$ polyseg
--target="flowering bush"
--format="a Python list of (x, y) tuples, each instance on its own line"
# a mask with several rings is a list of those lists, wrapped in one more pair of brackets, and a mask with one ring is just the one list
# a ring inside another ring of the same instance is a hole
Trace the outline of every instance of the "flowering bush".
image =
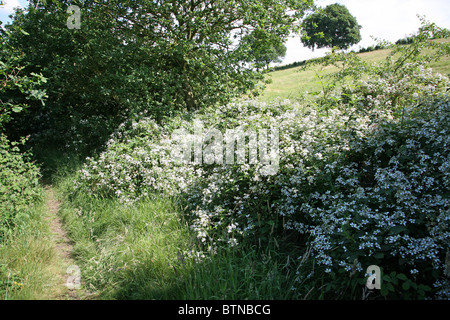
[[(448, 194), (449, 178), (449, 105), (447, 96), (443, 95), (423, 102), (420, 106), (412, 108), (399, 119), (389, 111), (374, 110), (364, 116), (355, 117), (357, 110), (353, 108), (334, 109), (326, 116), (311, 108), (303, 108), (298, 105), (275, 106), (280, 115), (270, 115), (280, 128), (280, 170), (277, 175), (265, 176), (258, 174), (258, 165), (175, 165), (169, 156), (173, 143), (168, 132), (147, 119), (135, 124), (128, 133), (119, 133), (110, 141), (108, 150), (95, 159), (91, 159), (81, 172), (76, 186), (85, 192), (116, 196), (123, 201), (130, 203), (155, 192), (184, 196), (191, 219), (191, 226), (206, 250), (224, 243), (235, 246), (243, 239), (265, 241), (272, 235), (279, 234), (283, 229), (298, 232), (314, 252), (316, 261), (323, 266), (326, 273), (340, 281), (339, 272), (358, 274), (362, 279), (366, 267), (371, 264), (382, 265), (386, 273), (393, 271), (407, 275), (407, 279), (430, 285), (441, 276), (445, 267), (444, 258), (449, 242), (448, 222), (450, 218)], [(220, 110), (227, 117), (232, 111), (248, 117), (248, 123), (262, 123), (266, 116), (253, 103), (228, 105)]]
[[(336, 110), (327, 120), (335, 124), (346, 120), (349, 127), (338, 132), (321, 125), (319, 132), (325, 136), (340, 134), (341, 138), (333, 142), (333, 148), (322, 148), (321, 142), (295, 167), (295, 171), (280, 181), (282, 196), (280, 200), (280, 215), (288, 217), (286, 227), (305, 235), (313, 249), (317, 260), (326, 267), (325, 272), (343, 282), (342, 277), (337, 274), (343, 270), (349, 274), (363, 271), (371, 264), (383, 266), (385, 272), (400, 272), (420, 283), (431, 284), (430, 280), (437, 271), (442, 272), (445, 268), (445, 255), (450, 241), (448, 226), (450, 217), (448, 193), (449, 189), (449, 103), (447, 95), (409, 111), (402, 120), (394, 118), (387, 111), (381, 120), (379, 112), (377, 122), (371, 121), (369, 117), (352, 120)], [(315, 136), (309, 132), (304, 132), (302, 137)], [(384, 286), (394, 291), (395, 287)]]
[[(190, 216), (191, 227), (204, 249), (212, 251), (219, 245), (237, 246), (241, 241), (250, 241), (262, 245), (272, 238), (279, 239), (287, 233), (297, 235), (297, 240), (306, 247), (322, 272), (320, 276), (328, 284), (323, 290), (333, 298), (339, 295), (355, 297), (356, 292), (347, 292), (346, 288), (362, 288), (366, 278), (365, 271), (369, 265), (379, 265), (383, 270), (382, 295), (398, 298), (450, 298), (450, 293), (445, 261), (450, 242), (449, 232), (450, 210), (449, 192), (450, 166), (449, 148), (450, 142), (450, 106), (447, 91), (449, 81), (447, 77), (435, 74), (418, 63), (405, 60), (400, 72), (381, 72), (380, 66), (375, 66), (364, 80), (359, 79), (327, 93), (333, 99), (319, 99), (310, 106), (296, 104), (286, 101), (270, 104), (247, 101), (196, 112), (193, 117), (208, 127), (223, 131), (237, 127), (256, 131), (276, 126), (279, 132), (279, 171), (273, 175), (261, 175), (262, 163), (212, 164), (173, 162), (172, 151), (178, 141), (172, 130), (181, 127), (192, 133), (195, 121), (176, 118), (161, 126), (148, 118), (120, 128), (110, 139), (107, 150), (96, 159), (89, 159), (74, 185), (75, 191), (117, 197), (128, 204), (157, 192), (179, 197)], [(300, 273), (297, 278), (299, 286), (309, 277)], [(392, 69), (393, 64), (385, 64), (385, 71)]]

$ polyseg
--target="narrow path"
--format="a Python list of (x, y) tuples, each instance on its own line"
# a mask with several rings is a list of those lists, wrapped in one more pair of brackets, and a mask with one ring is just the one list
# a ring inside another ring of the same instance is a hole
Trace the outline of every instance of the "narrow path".
[(49, 224), (49, 226), (52, 236), (52, 240), (55, 245), (55, 253), (61, 265), (60, 270), (58, 270), (58, 274), (55, 274), (55, 286), (57, 286), (56, 290), (54, 290), (55, 294), (54, 300), (76, 300), (80, 299), (80, 289), (71, 288), (66, 284), (71, 281), (70, 274), (67, 274), (68, 268), (75, 265), (75, 264), (72, 258), (73, 247), (70, 240), (67, 235), (66, 231), (64, 230), (62, 222), (58, 215), (60, 204), (55, 195), (55, 193), (51, 186), (46, 186), (47, 200), (46, 204), (47, 210), (47, 214), (46, 219)]

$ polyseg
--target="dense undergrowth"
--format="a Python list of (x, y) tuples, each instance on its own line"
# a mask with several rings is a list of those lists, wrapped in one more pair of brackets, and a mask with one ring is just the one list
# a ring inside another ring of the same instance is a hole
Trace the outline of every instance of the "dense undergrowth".
[(3, 134), (0, 137), (0, 197), (0, 213), (2, 211), (0, 223), (0, 242), (6, 234), (10, 232), (19, 221), (25, 219), (30, 212), (33, 203), (37, 203), (42, 197), (42, 190), (39, 181), (40, 175), (38, 167), (30, 162), (28, 158), (21, 153), (17, 142), (10, 142)]
[[(134, 146), (118, 154), (115, 144), (97, 159), (91, 159), (80, 172), (76, 180), (66, 192), (75, 198), (86, 196), (103, 199), (114, 198), (119, 207), (126, 211), (142, 203), (147, 203), (149, 195), (159, 193), (162, 200), (168, 194), (187, 206), (182, 210), (174, 210), (175, 213), (187, 212), (187, 221), (199, 244), (194, 247), (180, 248), (182, 257), (192, 258), (213, 256), (223, 245), (264, 247), (270, 241), (290, 243), (293, 263), (299, 271), (307, 248), (311, 251), (309, 257), (318, 266), (314, 274), (326, 279), (328, 297), (333, 298), (348, 285), (353, 289), (363, 285), (365, 269), (372, 264), (382, 265), (386, 274), (395, 273), (402, 281), (386, 276), (385, 287), (391, 290), (382, 294), (399, 298), (417, 298), (438, 290), (445, 295), (444, 271), (446, 249), (448, 245), (448, 121), (449, 109), (448, 98), (445, 94), (425, 98), (418, 106), (405, 111), (400, 118), (389, 112), (378, 110), (363, 116), (355, 116), (357, 110), (353, 108), (329, 110), (327, 115), (310, 108), (293, 108), (289, 103), (276, 120), (280, 127), (280, 170), (276, 175), (267, 177), (258, 174), (258, 169), (248, 165), (236, 166), (212, 166), (208, 169), (191, 166), (171, 166), (169, 162), (153, 162), (144, 160), (155, 151), (154, 145), (128, 136), (120, 146)], [(227, 111), (248, 115), (259, 124), (261, 112), (258, 105), (229, 105)], [(94, 221), (98, 208), (78, 213), (85, 223)], [(293, 291), (301, 287), (310, 275), (299, 272)], [(114, 216), (110, 207), (104, 225), (110, 226)], [(92, 227), (86, 225), (93, 239), (101, 238)], [(288, 242), (293, 233), (297, 234), (297, 243)], [(126, 215), (120, 213), (118, 218), (127, 220)], [(159, 148), (157, 154), (170, 151)], [(246, 112), (242, 112), (241, 106), (247, 107)]]
[[(45, 150), (41, 141), (36, 153), (46, 164), (43, 169), (57, 189), (63, 202), (60, 212), (74, 244), (74, 259), (80, 268), (84, 288), (100, 299), (450, 299), (448, 255), (449, 241), (450, 129), (449, 78), (426, 68), (433, 59), (449, 53), (449, 43), (430, 43), (434, 26), (425, 24), (411, 45), (395, 47), (386, 60), (376, 64), (365, 63), (353, 54), (335, 54), (322, 62), (340, 67), (318, 95), (296, 103), (287, 100), (270, 103), (240, 100), (220, 107), (212, 106), (157, 122), (151, 114), (140, 114), (124, 123), (112, 134), (103, 151), (82, 161), (77, 160), (79, 155), (64, 157), (62, 153)], [(0, 268), (1, 293), (29, 299), (21, 287), (31, 273), (14, 264), (30, 250), (45, 264), (52, 260), (51, 254), (41, 246), (31, 247), (46, 232), (42, 225), (42, 216), (33, 204), (39, 204), (41, 189), (38, 184), (39, 170), (2, 137), (1, 182), (2, 236)], [(230, 133), (247, 144), (248, 150), (233, 149), (232, 160), (245, 160), (232, 164), (225, 162), (222, 140), (227, 141)], [(365, 290), (367, 268), (377, 264), (382, 270), (381, 290)], [(194, 154), (180, 160), (180, 142), (182, 147), (192, 143)], [(423, 49), (432, 47), (433, 55), (423, 55)], [(258, 154), (251, 146), (259, 137)], [(267, 170), (266, 156), (270, 155), (271, 170)], [(35, 234), (36, 240), (26, 241), (26, 236)], [(198, 144), (209, 147), (195, 151)]]
[[(392, 55), (381, 63), (370, 65), (351, 54), (331, 56), (332, 62), (342, 67), (329, 86), (324, 84), (324, 91), (312, 100), (295, 104), (288, 101), (267, 104), (250, 101), (235, 102), (219, 108), (206, 108), (192, 114), (189, 119), (174, 117), (159, 125), (149, 117), (123, 124), (111, 137), (104, 152), (97, 157), (89, 158), (71, 182), (66, 184), (64, 193), (72, 204), (82, 198), (90, 199), (72, 208), (71, 216), (77, 226), (85, 223), (84, 233), (90, 240), (86, 243), (99, 253), (82, 267), (102, 275), (97, 258), (108, 258), (113, 246), (103, 244), (102, 236), (116, 218), (130, 224), (135, 215), (110, 213), (113, 209), (103, 211), (90, 203), (113, 203), (126, 212), (135, 211), (140, 205), (162, 201), (174, 206), (159, 211), (175, 213), (165, 222), (186, 225), (187, 246), (176, 245), (169, 255), (145, 262), (134, 262), (146, 271), (155, 270), (152, 263), (172, 266), (175, 279), (199, 279), (189, 287), (217, 286), (204, 280), (196, 268), (216, 270), (218, 260), (221, 272), (234, 261), (241, 261), (252, 276), (273, 279), (279, 288), (289, 288), (284, 298), (358, 299), (362, 297), (400, 299), (449, 298), (448, 268), (446, 258), (449, 245), (449, 122), (448, 77), (434, 73), (426, 67), (433, 57), (421, 55), (422, 48), (432, 46), (436, 56), (448, 53), (448, 44), (429, 43), (425, 36), (432, 26), (427, 25), (411, 46), (394, 48)], [(222, 154), (201, 164), (194, 156), (186, 162), (174, 160), (174, 151), (181, 139), (194, 144), (199, 141), (213, 148), (221, 132), (226, 140), (227, 130), (247, 132), (246, 142), (251, 143), (252, 133), (277, 130), (279, 140), (275, 141), (264, 135), (264, 143), (271, 141), (277, 155), (277, 171), (273, 174), (265, 174), (263, 161), (250, 163), (250, 151), (244, 151), (246, 162), (232, 165), (223, 162)], [(379, 265), (383, 272), (381, 291), (365, 292), (366, 270), (369, 265)], [(269, 262), (269, 269), (260, 270), (247, 260), (248, 253), (278, 258)], [(102, 214), (100, 231), (90, 225), (100, 213), (109, 212), (110, 217)], [(131, 228), (123, 227), (106, 238), (124, 237)], [(233, 283), (235, 272), (229, 269), (227, 284)], [(196, 270), (191, 277), (185, 274), (187, 264)], [(123, 261), (112, 253), (112, 261)], [(204, 130), (202, 135), (197, 135), (200, 124)], [(261, 292), (260, 297), (273, 297)], [(84, 260), (92, 256), (80, 254)], [(134, 241), (123, 241), (128, 246)], [(216, 134), (212, 143), (211, 132)], [(200, 292), (193, 290), (194, 297)]]

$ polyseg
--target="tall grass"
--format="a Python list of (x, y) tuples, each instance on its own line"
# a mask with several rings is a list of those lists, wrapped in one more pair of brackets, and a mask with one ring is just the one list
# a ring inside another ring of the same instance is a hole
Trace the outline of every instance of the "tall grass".
[(27, 219), (21, 220), (13, 231), (11, 231), (0, 245), (0, 299), (5, 300), (29, 300), (52, 299), (63, 296), (64, 292), (63, 279), (55, 275), (62, 275), (60, 261), (55, 253), (55, 250), (48, 224), (45, 220), (46, 212), (45, 202), (42, 202), (32, 210)]
[(176, 209), (171, 201), (160, 198), (144, 201), (135, 207), (126, 207), (111, 199), (94, 199), (81, 196), (62, 209), (61, 214), (68, 227), (71, 238), (75, 241), (74, 250), (74, 258), (80, 265), (83, 280), (92, 291), (99, 293), (100, 298), (125, 298), (136, 299), (148, 297), (153, 298), (163, 298), (166, 294), (166, 290), (174, 280), (174, 270), (172, 266), (176, 261), (178, 251), (182, 249), (187, 236), (183, 226), (177, 215)]
[(254, 300), (284, 300), (297, 298), (292, 289), (294, 285), (295, 274), (292, 262), (288, 256), (280, 253), (274, 247), (270, 246), (263, 249), (244, 244), (238, 248), (222, 248), (213, 256), (200, 263), (193, 264), (179, 284), (180, 299), (196, 299), (243, 300), (247, 299)]
[[(155, 195), (130, 206), (121, 203), (114, 199), (98, 198), (80, 193), (65, 199), (60, 214), (68, 229), (69, 235), (74, 242), (74, 258), (81, 270), (81, 277), (85, 288), (98, 299), (226, 299), (287, 299), (294, 298), (292, 288), (296, 274), (294, 268), (295, 263), (274, 244), (263, 248), (259, 248), (244, 244), (236, 248), (224, 248), (200, 258), (188, 255), (198, 244), (189, 227), (187, 219), (174, 199), (161, 195)], [(68, 176), (59, 182), (59, 190), (64, 194), (65, 188), (70, 188), (73, 177)]]

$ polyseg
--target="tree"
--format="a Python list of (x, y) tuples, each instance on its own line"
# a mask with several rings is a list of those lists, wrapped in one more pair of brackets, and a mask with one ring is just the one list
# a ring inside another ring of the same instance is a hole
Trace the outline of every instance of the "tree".
[(37, 102), (43, 105), (46, 97), (46, 92), (40, 88), (47, 81), (41, 74), (31, 73), (27, 74), (23, 72), (24, 67), (20, 65), (19, 60), (23, 54), (18, 48), (14, 48), (10, 43), (10, 33), (0, 27), (0, 135), (4, 131), (7, 124), (18, 115), (26, 110), (29, 106), (30, 102)]
[[(240, 44), (247, 35), (258, 29), (263, 29), (272, 41), (285, 41), (292, 31), (299, 31), (297, 23), (313, 4), (313, 0), (272, 0), (258, 1), (236, 0), (93, 0), (77, 1), (61, 0), (43, 1), (31, 0), (27, 11), (17, 13), (10, 28), (16, 46), (22, 48), (25, 53), (23, 63), (28, 71), (41, 72), (48, 78), (47, 91), (49, 98), (45, 109), (35, 105), (34, 116), (44, 113), (50, 120), (46, 122), (54, 129), (59, 128), (52, 136), (71, 137), (67, 129), (95, 118), (102, 126), (97, 129), (115, 128), (117, 124), (141, 112), (145, 111), (160, 120), (176, 111), (193, 110), (205, 105), (225, 104), (233, 98), (257, 88), (258, 83), (265, 79), (256, 66), (248, 66), (248, 62), (256, 59), (251, 50), (244, 50)], [(81, 29), (67, 29), (67, 22), (69, 15), (66, 11), (70, 4), (78, 4), (81, 9)], [(34, 119), (26, 119), (23, 124), (16, 126), (23, 128)], [(29, 36), (13, 30), (20, 26)], [(93, 134), (101, 130), (88, 129)], [(93, 137), (88, 141), (96, 141), (98, 137)]]
[(361, 27), (357, 22), (356, 18), (352, 16), (345, 6), (338, 4), (333, 4), (322, 9), (322, 8), (305, 18), (302, 24), (301, 40), (304, 45), (313, 50), (315, 47), (320, 48), (326, 47), (331, 48), (333, 53), (336, 48), (346, 49), (350, 46), (358, 43), (361, 39), (360, 31)]
[(253, 62), (257, 69), (261, 68), (268, 67), (271, 62), (281, 62), (281, 59), (285, 57), (287, 50), (286, 46), (280, 38), (267, 33), (261, 29), (257, 29), (250, 34), (245, 37), (241, 43), (242, 46), (246, 46), (248, 50), (251, 50), (251, 54), (249, 55), (252, 59), (252, 64)]

